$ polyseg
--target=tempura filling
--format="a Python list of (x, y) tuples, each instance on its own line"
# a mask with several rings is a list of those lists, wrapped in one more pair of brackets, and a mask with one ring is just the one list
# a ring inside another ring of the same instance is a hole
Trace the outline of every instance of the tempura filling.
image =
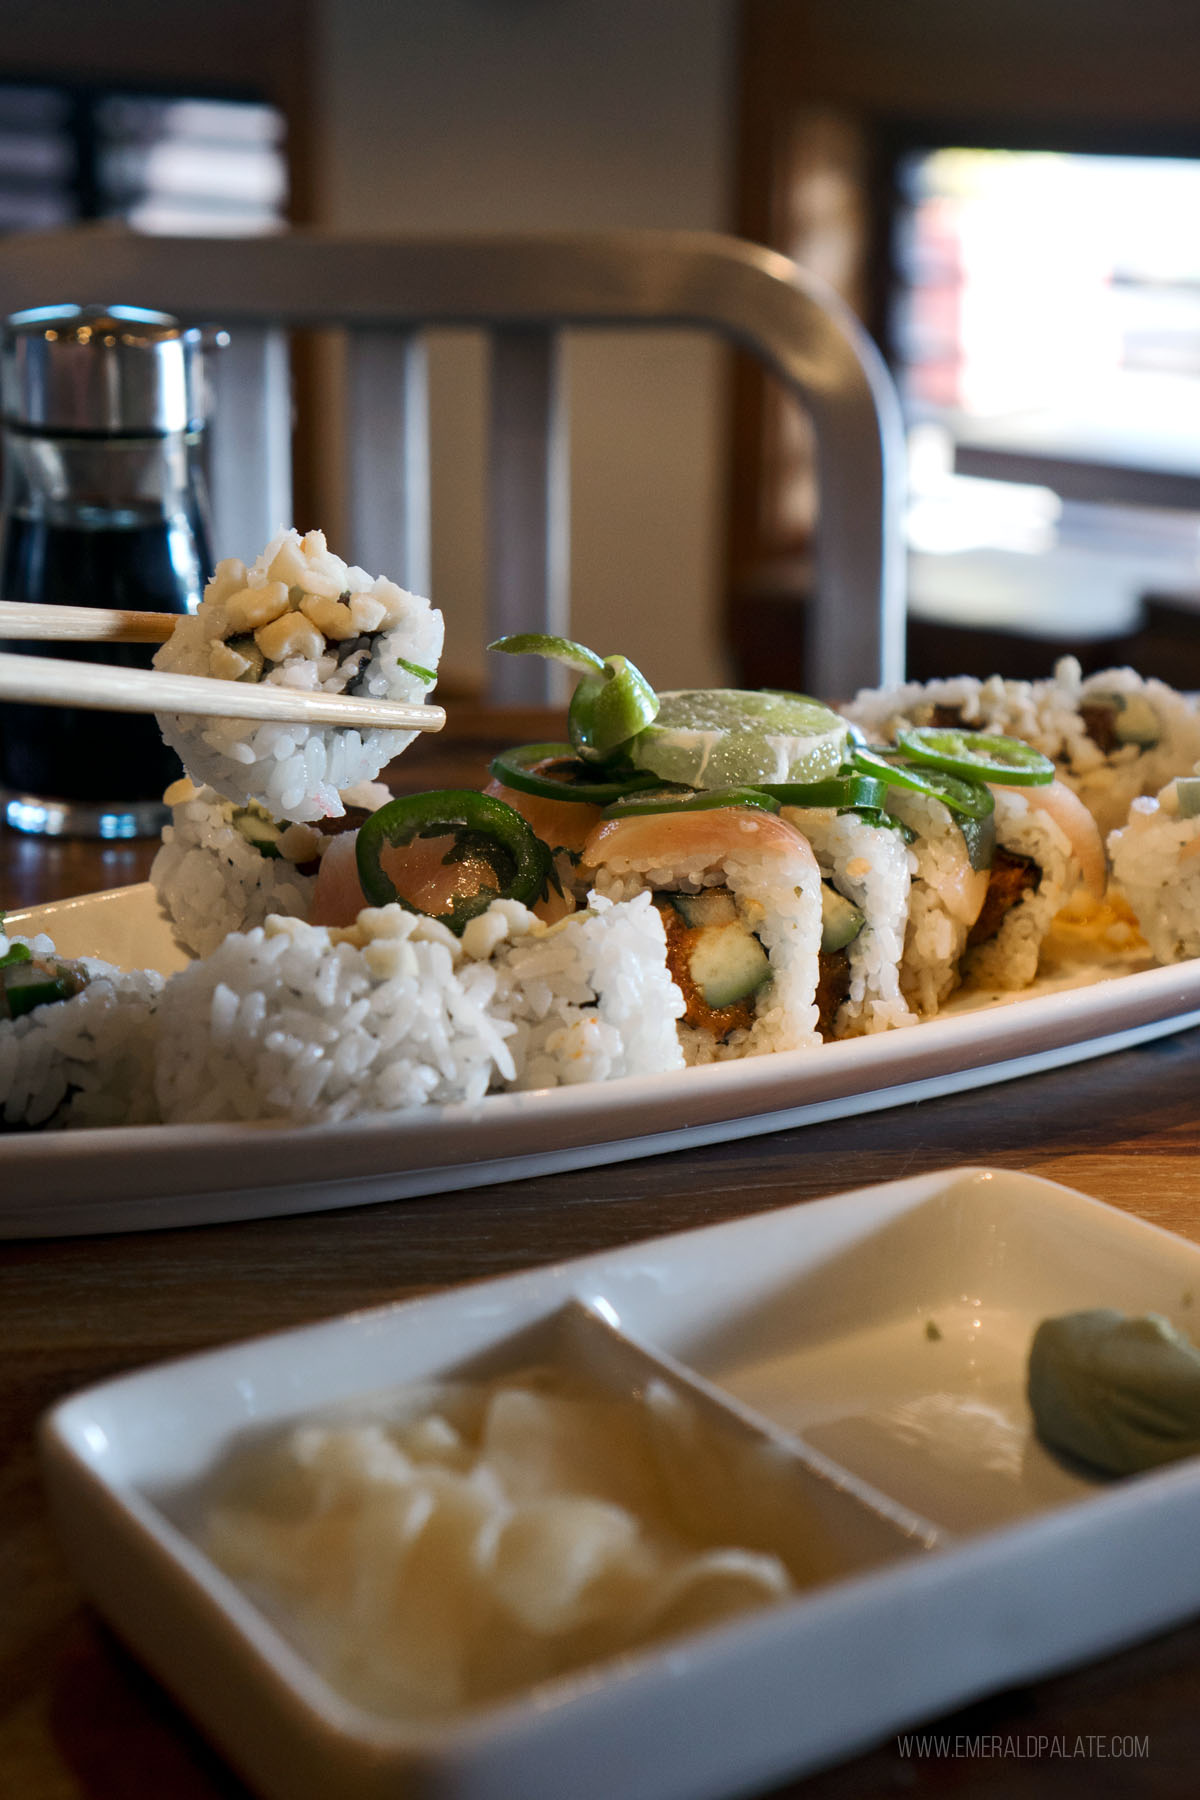
[(989, 873), (988, 888), (980, 914), (968, 933), (967, 946), (973, 947), (989, 941), (998, 934), (1012, 909), (1029, 893), (1036, 893), (1041, 883), (1042, 871), (1039, 865), (1030, 858), (1021, 856), (997, 845)]
[(772, 975), (767, 954), (739, 911), (734, 895), (726, 886), (707, 888), (698, 896), (658, 891), (652, 897), (664, 924), (668, 971), (685, 999), (684, 1023), (710, 1033), (717, 1042), (724, 1042), (737, 1030), (749, 1031), (754, 1024), (758, 992)]

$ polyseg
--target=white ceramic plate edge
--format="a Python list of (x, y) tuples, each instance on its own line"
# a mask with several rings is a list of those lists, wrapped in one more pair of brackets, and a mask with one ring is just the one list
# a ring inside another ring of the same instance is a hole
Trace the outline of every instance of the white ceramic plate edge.
[[(0, 1136), (0, 1236), (12, 1238), (82, 1234), (226, 1222), (406, 1198), (573, 1169), (808, 1124), (980, 1086), (1113, 1052), (1200, 1023), (1199, 960), (1030, 994), (941, 1016), (905, 1030), (789, 1053), (602, 1084), (490, 1096), (476, 1105), (439, 1106), (404, 1115), (365, 1118), (336, 1126), (160, 1126)], [(90, 903), (103, 906), (111, 926), (126, 906), (143, 933), (158, 916), (146, 884), (61, 904), (80, 930)], [(9, 915), (13, 926), (55, 923), (49, 908)], [(464, 1131), (473, 1153), (463, 1159)]]

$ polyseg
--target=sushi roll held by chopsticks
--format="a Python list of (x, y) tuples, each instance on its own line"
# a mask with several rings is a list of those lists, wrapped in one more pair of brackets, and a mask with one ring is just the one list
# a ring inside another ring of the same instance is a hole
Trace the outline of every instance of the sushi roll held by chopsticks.
[[(287, 530), (276, 536), (249, 568), (235, 558), (220, 563), (196, 615), (182, 619), (154, 657), (156, 670), (247, 683), (265, 683), (310, 693), (420, 703), (433, 688), (443, 641), (443, 617), (428, 601), (345, 563), (328, 549), (322, 532)], [(180, 757), (191, 779), (243, 806), (257, 803), (275, 820), (305, 822), (343, 815), (339, 791), (372, 779), (413, 740), (415, 732), (166, 713), (158, 716), (164, 738)]]

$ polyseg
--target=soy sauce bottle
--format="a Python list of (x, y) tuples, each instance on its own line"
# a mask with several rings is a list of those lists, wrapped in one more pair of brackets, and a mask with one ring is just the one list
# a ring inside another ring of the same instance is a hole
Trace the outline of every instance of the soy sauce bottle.
[[(0, 401), (3, 413), (3, 492), (0, 501), (0, 598), (15, 601), (184, 613), (197, 609), (211, 566), (202, 465), (204, 398), (200, 337), (167, 314), (135, 308), (67, 305), (19, 312), (6, 319), (0, 339)], [(42, 834), (110, 838), (155, 835), (165, 821), (162, 792), (180, 773), (179, 762), (163, 743), (153, 716), (0, 703), (0, 815), (11, 828)], [(5, 651), (149, 668), (154, 646), (20, 641), (0, 644)]]

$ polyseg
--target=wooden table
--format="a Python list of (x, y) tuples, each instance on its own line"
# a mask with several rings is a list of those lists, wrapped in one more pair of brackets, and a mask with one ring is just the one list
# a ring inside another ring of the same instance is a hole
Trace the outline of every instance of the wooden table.
[[(1105, 1059), (988, 1089), (835, 1122), (591, 1171), (327, 1214), (184, 1231), (0, 1246), (0, 1796), (26, 1800), (232, 1800), (246, 1789), (82, 1601), (52, 1537), (35, 1464), (32, 1430), (40, 1412), (72, 1389), (168, 1356), (473, 1279), (587, 1253), (858, 1186), (971, 1161), (1053, 1177), (1200, 1242), (1197, 1154), (1200, 1148), (1200, 1033), (1193, 1031)], [(779, 1791), (809, 1800), (895, 1796), (1174, 1796), (1194, 1793), (1200, 1764), (1200, 1622), (1069, 1674), (999, 1695), (937, 1723), (933, 1729), (959, 1737), (1058, 1741), (1058, 1755), (903, 1758), (893, 1740), (841, 1767)], [(0, 908), (142, 879), (154, 846), (46, 845), (0, 832)], [(478, 785), (492, 744), (557, 735), (560, 725), (540, 714), (494, 717), (466, 708), (455, 711), (452, 736), (413, 747), (396, 786)], [(1073, 1752), (1090, 1738), (1148, 1737), (1147, 1757), (1116, 1762)]]

